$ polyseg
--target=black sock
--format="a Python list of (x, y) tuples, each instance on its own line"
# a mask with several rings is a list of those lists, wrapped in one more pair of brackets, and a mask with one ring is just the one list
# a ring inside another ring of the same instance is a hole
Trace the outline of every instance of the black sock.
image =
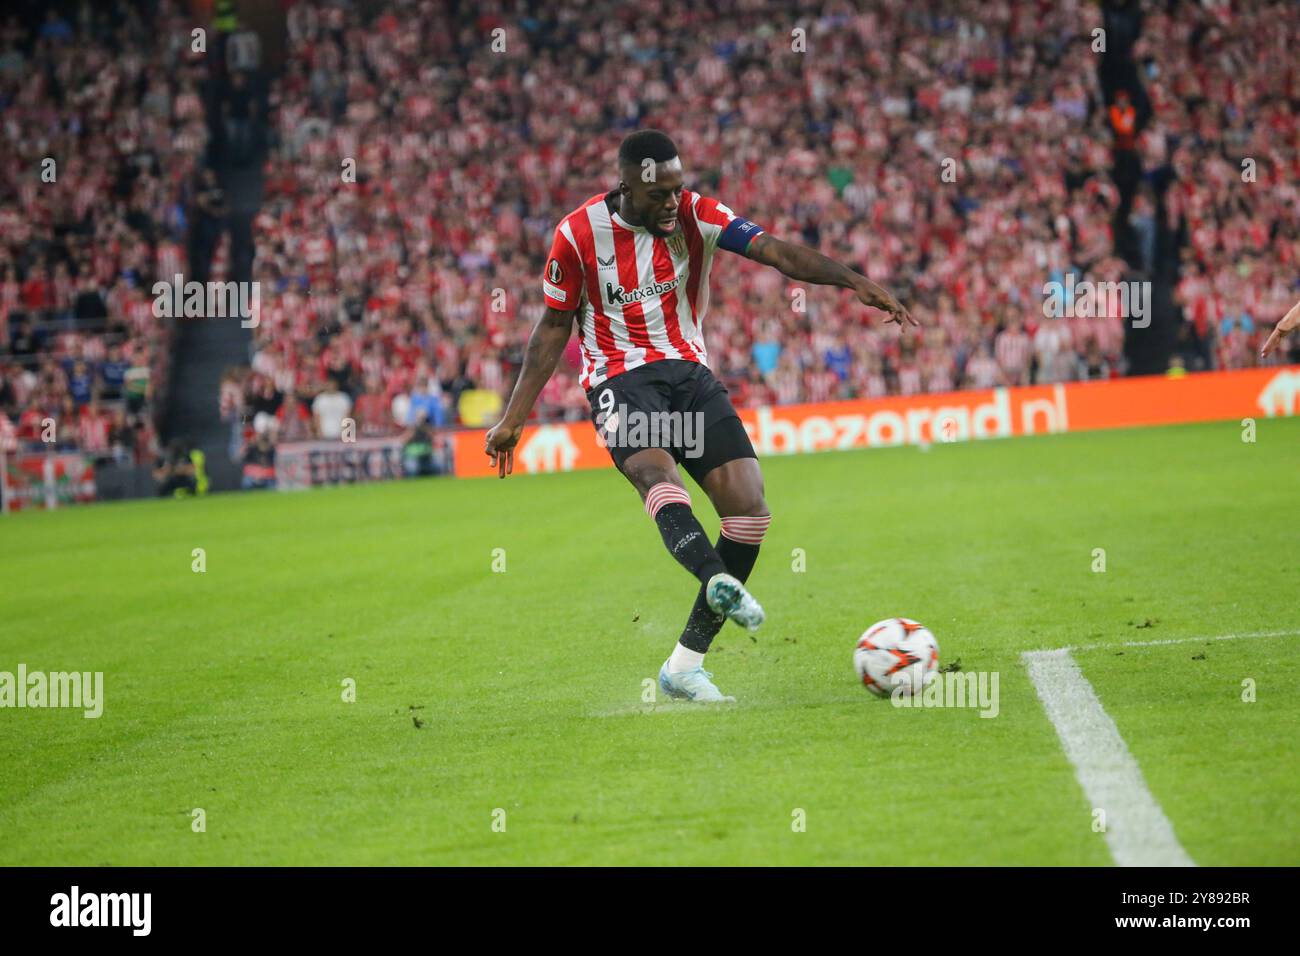
[[(702, 585), (679, 642), (685, 647), (699, 653), (707, 653), (712, 641), (720, 631), (725, 621), (724, 617), (713, 612), (707, 602), (705, 589)], [(759, 545), (742, 543), (720, 535), (715, 549), (726, 566), (726, 571), (744, 583), (752, 571), (759, 552)]]
[(660, 507), (654, 518), (666, 547), (675, 559), (705, 585), (713, 575), (727, 571), (723, 560), (710, 542), (689, 505), (679, 502), (671, 502)]
[(727, 570), (742, 583), (746, 582), (752, 571), (758, 557), (760, 546), (736, 541), (720, 534), (716, 549)]

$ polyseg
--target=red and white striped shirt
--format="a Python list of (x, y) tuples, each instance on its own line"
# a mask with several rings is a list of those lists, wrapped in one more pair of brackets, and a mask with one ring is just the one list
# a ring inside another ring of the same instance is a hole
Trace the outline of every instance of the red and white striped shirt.
[(546, 305), (559, 311), (578, 311), (582, 366), (579, 384), (588, 390), (621, 373), (657, 360), (678, 359), (708, 364), (701, 327), (709, 302), (709, 273), (721, 236), (736, 221), (743, 235), (737, 239), (745, 244), (763, 231), (716, 200), (683, 190), (678, 213), (679, 229), (668, 239), (656, 237), (643, 227), (631, 225), (609, 209), (604, 193), (593, 196), (558, 225), (542, 282)]
[(996, 358), (1003, 371), (1013, 385), (1028, 384), (1025, 380), (1032, 351), (1032, 340), (1022, 331), (1007, 328), (996, 336), (994, 348)]

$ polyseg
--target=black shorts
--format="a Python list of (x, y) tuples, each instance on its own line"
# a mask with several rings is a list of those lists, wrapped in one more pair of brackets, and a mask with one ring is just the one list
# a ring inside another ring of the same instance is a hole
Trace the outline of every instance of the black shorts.
[(647, 448), (662, 448), (699, 483), (710, 470), (735, 459), (758, 457), (723, 384), (702, 363), (673, 359), (654, 361), (608, 379), (587, 392), (593, 423), (620, 472), (628, 457)]

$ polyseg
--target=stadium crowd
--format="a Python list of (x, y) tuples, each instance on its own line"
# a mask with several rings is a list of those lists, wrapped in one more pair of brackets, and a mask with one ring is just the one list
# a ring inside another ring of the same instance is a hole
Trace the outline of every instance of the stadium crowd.
[(0, 442), (7, 447), (76, 447), (92, 455), (129, 463), (150, 461), (157, 451), (155, 414), (166, 385), (173, 328), (154, 316), (152, 286), (157, 279), (184, 272), (187, 194), (207, 137), (186, 19), (173, 4), (163, 2), (149, 22), (128, 3), (82, 4), (70, 19), (51, 7), (38, 30), (27, 28), (15, 14), (0, 20), (0, 283)]
[[(733, 257), (721, 263), (705, 331), (712, 361), (740, 403), (778, 403), (1117, 376), (1125, 371), (1123, 318), (1045, 318), (1043, 284), (1067, 277), (1112, 282), (1134, 273), (1114, 252), (1111, 136), (1089, 40), (1102, 15), (1092, 3), (952, 2), (941, 15), (906, 0), (827, 5), (820, 15), (793, 16), (779, 2), (594, 3), (541, 15), (525, 4), (481, 3), (453, 18), (447, 4), (394, 1), (368, 24), (345, 2), (298, 2), (290, 12), (290, 62), (275, 94), (278, 143), (268, 173), (268, 200), (258, 220), (258, 273), (272, 288), (243, 395), (287, 395), (305, 431), (311, 418), (293, 398), (341, 388), (353, 399), (362, 429), (387, 430), (393, 398), (412, 391), (442, 397), (437, 423), (456, 421), (455, 398), (467, 388), (507, 391), (541, 304), (538, 277), (555, 223), (590, 194), (613, 186), (611, 156), (623, 132), (658, 125), (675, 136), (697, 188), (774, 231), (848, 261), (902, 296), (925, 321), (915, 336), (882, 328), (845, 293), (813, 287), (800, 294), (779, 274)], [(1281, 37), (1300, 26), (1300, 9), (1291, 4), (1170, 4), (1149, 11), (1134, 56), (1143, 69), (1154, 115), (1138, 141), (1146, 171), (1129, 216), (1145, 276), (1157, 269), (1159, 225), (1178, 240), (1180, 329), (1174, 366), (1225, 369), (1252, 364), (1262, 335), (1295, 298), (1300, 229), (1295, 191), (1297, 74), (1286, 62)], [(578, 418), (586, 415), (574, 341), (538, 406), (542, 418)], [(1254, 158), (1253, 181), (1244, 183), (1239, 159)], [(805, 30), (806, 53), (793, 52), (794, 28)], [(355, 160), (356, 183), (342, 178), (346, 160)], [(1159, 204), (1160, 175), (1173, 182)]]
[[(693, 186), (773, 231), (853, 264), (907, 302), (924, 328), (899, 336), (838, 290), (795, 287), (773, 271), (735, 257), (720, 257), (705, 333), (712, 362), (739, 404), (781, 403), (1117, 376), (1126, 372), (1124, 318), (1046, 318), (1044, 283), (1148, 277), (1173, 264), (1177, 337), (1173, 368), (1233, 368), (1255, 363), (1260, 341), (1298, 295), (1300, 79), (1284, 44), (1300, 27), (1300, 6), (1278, 2), (1151, 4), (1134, 51), (1151, 114), (1131, 143), (1144, 170), (1121, 226), (1136, 238), (1136, 256), (1117, 256), (1112, 143), (1124, 133), (1099, 90), (1093, 32), (1103, 18), (1096, 3), (874, 0), (794, 14), (777, 0), (550, 3), (300, 0), (290, 6), (287, 61), (271, 92), (273, 141), (254, 238), (263, 305), (247, 368), (231, 368), (219, 396), (238, 451), (259, 411), (277, 420), (280, 438), (328, 435), (349, 415), (363, 434), (394, 434), (421, 414), (434, 427), (458, 423), (462, 394), (508, 391), (541, 302), (539, 277), (555, 223), (589, 195), (613, 187), (613, 153), (625, 131), (659, 125), (678, 141)], [(35, 439), (45, 418), (89, 452), (146, 458), (156, 447), (150, 412), (166, 379), (170, 324), (153, 318), (148, 290), (155, 278), (183, 271), (189, 212), (202, 206), (203, 103), (185, 16), (165, 0), (148, 25), (130, 3), (82, 4), (76, 19), (52, 13), (34, 35), (9, 18), (0, 34), (0, 434)], [(575, 340), (537, 407), (544, 419), (586, 417)], [(43, 158), (57, 158), (57, 181), (41, 181)]]

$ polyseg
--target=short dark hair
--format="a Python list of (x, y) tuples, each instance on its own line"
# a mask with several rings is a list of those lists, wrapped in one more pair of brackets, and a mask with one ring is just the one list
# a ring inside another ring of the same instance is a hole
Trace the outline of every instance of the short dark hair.
[(673, 159), (678, 153), (676, 146), (668, 135), (658, 129), (643, 129), (628, 135), (622, 142), (619, 149), (618, 158), (620, 167), (627, 166), (641, 166), (646, 159), (650, 159), (657, 163)]

